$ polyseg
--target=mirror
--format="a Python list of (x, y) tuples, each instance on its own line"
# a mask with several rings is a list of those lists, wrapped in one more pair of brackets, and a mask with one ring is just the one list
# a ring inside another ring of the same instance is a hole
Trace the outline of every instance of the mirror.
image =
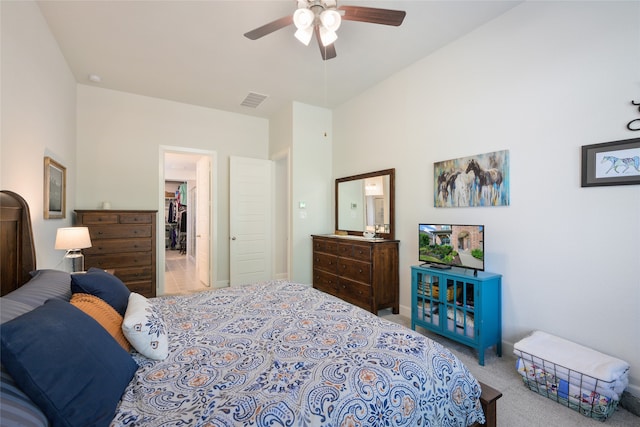
[(384, 170), (336, 179), (335, 194), (335, 206), (336, 230), (345, 231), (351, 235), (361, 236), (365, 231), (375, 233), (376, 237), (391, 239), (395, 239), (394, 220), (394, 191), (395, 169)]

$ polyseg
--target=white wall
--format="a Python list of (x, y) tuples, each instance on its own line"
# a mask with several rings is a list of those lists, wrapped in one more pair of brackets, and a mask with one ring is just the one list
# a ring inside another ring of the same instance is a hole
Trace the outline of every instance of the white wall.
[[(396, 168), (396, 236), (400, 241), (401, 309), (407, 315), (410, 310), (410, 266), (417, 263), (417, 223), (422, 222), (485, 223), (487, 270), (503, 274), (503, 339), (511, 345), (533, 329), (543, 329), (631, 362), (631, 392), (640, 396), (640, 336), (638, 332), (640, 291), (640, 186), (580, 188), (581, 145), (640, 137), (639, 133), (626, 130), (626, 123), (638, 115), (629, 102), (640, 98), (640, 2), (526, 2), (357, 97), (334, 111), (333, 178), (392, 167)], [(433, 162), (505, 149), (511, 150), (511, 207), (477, 208), (433, 208)]]
[(84, 85), (78, 85), (77, 117), (78, 125), (77, 163), (79, 177), (76, 208), (81, 209), (98, 209), (104, 200), (109, 200), (113, 209), (158, 209), (160, 190), (158, 186), (160, 146), (182, 147), (216, 151), (218, 163), (214, 186), (218, 191), (214, 201), (218, 205), (217, 212), (218, 247), (213, 250), (216, 254), (218, 271), (214, 273), (217, 281), (229, 280), (229, 155), (264, 159), (268, 158), (268, 120), (253, 117)]
[(269, 149), (271, 157), (290, 149), (293, 144), (293, 103), (280, 111), (269, 120)]
[(292, 226), (291, 213), (293, 209), (291, 204), (292, 196), (292, 186), (291, 182), (293, 179), (291, 151), (293, 140), (292, 132), (293, 104), (289, 104), (269, 120), (269, 158), (274, 160), (275, 174), (274, 205), (275, 209), (274, 222), (274, 279), (291, 279), (291, 261), (293, 228)]
[[(1, 15), (1, 100), (0, 189), (13, 191), (24, 197), (30, 206), (36, 250), (38, 268), (59, 268), (64, 252), (53, 250), (57, 228), (71, 225), (71, 213), (75, 205), (77, 171), (75, 150), (76, 128), (75, 104), (76, 88), (75, 80), (36, 4), (32, 2), (13, 2), (1, 1), (0, 5)], [(67, 175), (66, 196), (66, 219), (43, 219), (43, 197), (44, 159), (47, 155), (66, 167)]]
[[(332, 147), (332, 112), (327, 109), (294, 102), (292, 119), (293, 138), (292, 159), (293, 176), (292, 203), (292, 280), (298, 282), (312, 284), (312, 234), (327, 234), (333, 231), (334, 219), (332, 213), (332, 169), (331, 165)], [(299, 206), (301, 202), (305, 205), (304, 209)]]
[[(312, 284), (312, 248), (311, 235), (332, 233), (333, 229), (331, 157), (332, 149), (332, 114), (330, 110), (297, 102), (293, 102), (290, 106), (282, 110), (270, 120), (270, 148), (272, 155), (289, 150), (291, 157), (291, 187), (290, 204), (291, 224), (290, 228), (291, 280), (301, 283)], [(305, 204), (304, 208), (300, 208), (300, 203)]]

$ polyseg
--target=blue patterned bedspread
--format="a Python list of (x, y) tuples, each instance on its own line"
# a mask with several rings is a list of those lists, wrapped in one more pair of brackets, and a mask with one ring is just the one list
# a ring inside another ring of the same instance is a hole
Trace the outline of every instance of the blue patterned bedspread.
[(154, 361), (132, 352), (140, 367), (124, 394), (113, 422), (113, 426), (363, 426), (466, 426), (484, 419), (479, 399), (481, 388), (465, 366), (443, 346), (407, 328), (381, 318), (308, 286), (279, 281), (273, 281), (249, 286), (235, 287), (183, 296), (155, 298), (151, 300), (166, 321), (169, 338), (169, 357), (163, 361)]

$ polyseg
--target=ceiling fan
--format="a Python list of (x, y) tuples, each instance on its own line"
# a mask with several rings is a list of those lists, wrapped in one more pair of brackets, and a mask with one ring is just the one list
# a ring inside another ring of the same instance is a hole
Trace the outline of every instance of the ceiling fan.
[(336, 57), (336, 53), (334, 43), (337, 38), (336, 31), (339, 27), (342, 20), (347, 20), (395, 26), (401, 25), (406, 15), (405, 11), (356, 6), (337, 6), (337, 0), (297, 0), (297, 8), (294, 13), (275, 20), (246, 33), (243, 35), (253, 41), (294, 23), (297, 29), (295, 37), (307, 46), (314, 34), (316, 38), (324, 61)]

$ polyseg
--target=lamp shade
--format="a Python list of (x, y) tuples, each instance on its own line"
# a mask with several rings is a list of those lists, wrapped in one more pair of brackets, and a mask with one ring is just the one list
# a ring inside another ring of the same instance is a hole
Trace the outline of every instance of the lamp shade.
[(58, 228), (55, 243), (55, 249), (62, 249), (67, 250), (88, 248), (92, 246), (89, 233), (88, 227), (68, 227), (64, 228)]
[(322, 24), (327, 30), (335, 32), (340, 27), (341, 21), (341, 16), (336, 10), (330, 9), (328, 10), (324, 10), (320, 15), (320, 19)]
[(323, 26), (319, 26), (320, 38), (323, 46), (328, 46), (332, 44), (336, 41), (338, 37), (336, 33), (333, 31), (327, 29)]
[(311, 26), (315, 19), (315, 15), (310, 9), (304, 8), (299, 8), (294, 12), (293, 19), (295, 26), (299, 29), (305, 29)]
[(295, 36), (299, 41), (306, 45), (309, 45), (313, 35), (313, 28), (310, 26), (306, 28), (301, 28), (296, 31)]

